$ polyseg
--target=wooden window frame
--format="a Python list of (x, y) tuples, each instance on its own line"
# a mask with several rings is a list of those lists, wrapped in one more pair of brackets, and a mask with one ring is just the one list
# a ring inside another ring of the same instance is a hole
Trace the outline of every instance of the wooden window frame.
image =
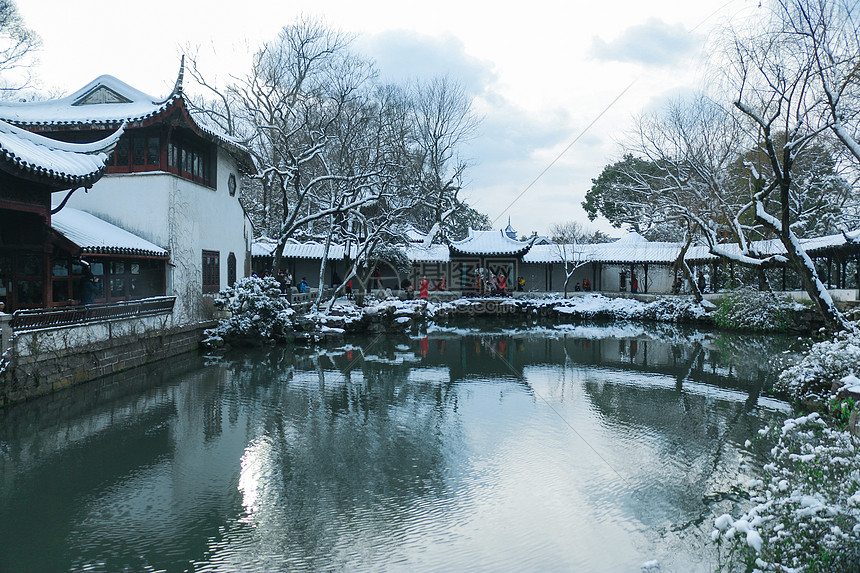
[(237, 279), (237, 262), (235, 254), (236, 253), (230, 252), (227, 259), (227, 286), (232, 287), (235, 283)]
[(203, 294), (217, 294), (220, 290), (220, 251), (202, 250), (202, 290)]

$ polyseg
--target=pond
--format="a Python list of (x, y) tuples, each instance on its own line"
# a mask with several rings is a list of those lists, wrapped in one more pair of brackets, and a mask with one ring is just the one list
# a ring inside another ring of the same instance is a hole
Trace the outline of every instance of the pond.
[(706, 332), (662, 326), (579, 324), (564, 328), (484, 331), (439, 329), (412, 338), (370, 337), (317, 348), (291, 346), (233, 351), (222, 356), (187, 355), (0, 411), (0, 571), (639, 571), (645, 561), (659, 560), (661, 571), (713, 571), (718, 556), (708, 540), (715, 517), (745, 502), (734, 485), (758, 475), (769, 445), (752, 439), (763, 425), (780, 423), (790, 412), (788, 405), (768, 394), (780, 360), (798, 349), (796, 339)]

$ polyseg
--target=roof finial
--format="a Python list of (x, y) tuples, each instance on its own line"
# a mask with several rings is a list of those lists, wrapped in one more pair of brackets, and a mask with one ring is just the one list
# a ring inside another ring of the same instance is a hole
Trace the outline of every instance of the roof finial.
[(510, 214), (507, 227), (504, 229), (503, 233), (510, 238), (514, 240), (518, 239), (517, 238), (517, 232), (512, 228), (511, 223)]
[(184, 61), (186, 56), (182, 53), (179, 72), (171, 95), (175, 98), (177, 97), (181, 97), (183, 92), (183, 85), (185, 65)]

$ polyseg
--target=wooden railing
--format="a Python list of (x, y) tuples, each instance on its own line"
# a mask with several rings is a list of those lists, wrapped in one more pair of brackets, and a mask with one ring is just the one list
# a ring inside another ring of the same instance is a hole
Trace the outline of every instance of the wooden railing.
[(125, 301), (113, 303), (50, 309), (37, 309), (19, 310), (14, 313), (11, 323), (13, 331), (28, 331), (95, 322), (152, 316), (171, 313), (175, 302), (175, 297), (169, 296), (162, 296), (130, 301)]

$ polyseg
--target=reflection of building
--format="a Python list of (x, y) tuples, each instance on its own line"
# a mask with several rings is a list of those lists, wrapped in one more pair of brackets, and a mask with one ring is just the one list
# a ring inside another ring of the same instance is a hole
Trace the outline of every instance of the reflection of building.
[[(100, 140), (124, 124), (125, 130), (107, 162), (106, 174), (100, 181), (88, 180), (64, 188), (88, 187), (88, 193), (79, 192), (71, 196), (67, 204), (140, 237), (156, 248), (128, 249), (118, 234), (101, 232), (99, 250), (83, 254), (101, 264), (108, 255), (124, 255), (113, 263), (93, 267), (104, 271), (104, 287), (97, 300), (106, 301), (136, 297), (147, 291), (177, 296), (174, 319), (180, 323), (194, 322), (205, 316), (204, 294), (216, 292), (250, 271), (251, 226), (238, 200), (236, 184), (240, 169), (251, 169), (249, 156), (230, 139), (206, 128), (190, 116), (184, 100), (181, 69), (173, 91), (164, 99), (153, 98), (111, 76), (101, 76), (70, 95), (55, 100), (0, 104), (0, 118), (17, 126), (61, 142), (87, 142)], [(160, 260), (170, 256), (160, 281), (155, 276)], [(49, 169), (64, 165), (54, 160)], [(87, 223), (76, 232), (86, 232)]]
[(740, 335), (725, 333), (693, 343), (680, 332), (665, 338), (656, 330), (634, 325), (604, 328), (597, 326), (583, 325), (569, 330), (555, 339), (527, 333), (468, 336), (443, 332), (431, 333), (426, 340), (414, 342), (412, 352), (421, 357), (420, 365), (448, 367), (454, 380), (465, 377), (467, 372), (517, 376), (522, 377), (529, 368), (552, 364), (573, 364), (579, 366), (599, 366), (629, 373), (633, 381), (636, 374), (666, 376), (683, 384), (692, 384), (735, 390), (746, 393), (755, 400), (761, 391), (775, 383), (780, 368), (772, 363), (771, 357), (779, 355), (794, 342), (790, 337)]

